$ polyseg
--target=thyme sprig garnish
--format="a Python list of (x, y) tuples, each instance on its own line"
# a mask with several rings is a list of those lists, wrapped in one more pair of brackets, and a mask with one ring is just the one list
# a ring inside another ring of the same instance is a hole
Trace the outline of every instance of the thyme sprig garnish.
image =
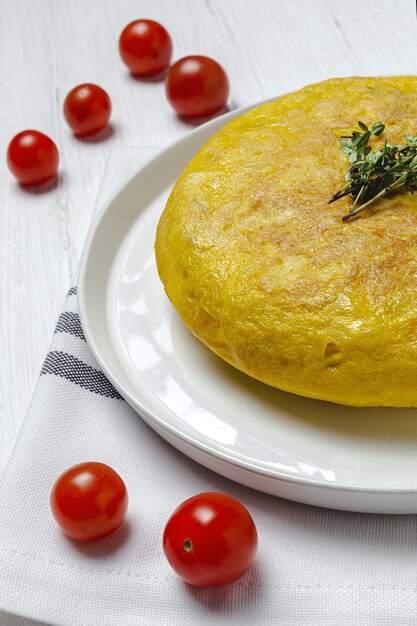
[(417, 137), (405, 135), (405, 145), (389, 145), (386, 140), (383, 147), (375, 151), (368, 144), (371, 136), (380, 136), (386, 127), (382, 122), (377, 122), (369, 129), (367, 125), (359, 120), (358, 124), (360, 131), (354, 130), (351, 135), (340, 137), (341, 150), (348, 155), (351, 166), (345, 176), (346, 184), (329, 200), (328, 204), (348, 195), (352, 195), (354, 199), (348, 214), (341, 219), (346, 221), (355, 216), (376, 201), (387, 194), (400, 188), (405, 188), (412, 193), (417, 190)]

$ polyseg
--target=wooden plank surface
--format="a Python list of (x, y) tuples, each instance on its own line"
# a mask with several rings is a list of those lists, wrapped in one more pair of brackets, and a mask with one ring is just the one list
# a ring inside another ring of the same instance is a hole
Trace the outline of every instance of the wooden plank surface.
[[(220, 61), (228, 72), (231, 85), (230, 108), (247, 105), (331, 76), (417, 73), (417, 28), (415, 0), (175, 0), (38, 0), (3, 0), (0, 4), (0, 338), (0, 470), (6, 461), (29, 403), (66, 292), (75, 279), (77, 267), (109, 151), (116, 145), (165, 145), (188, 132), (193, 126), (178, 119), (166, 101), (163, 82), (134, 80), (121, 63), (117, 48), (118, 35), (129, 21), (143, 16), (163, 22), (174, 39), (174, 59), (193, 53), (210, 55)], [(8, 143), (16, 132), (31, 127), (49, 134), (60, 148), (61, 164), (58, 186), (38, 193), (25, 191), (12, 179), (4, 162)], [(107, 90), (113, 101), (112, 131), (97, 139), (77, 140), (66, 126), (62, 114), (63, 99), (72, 86), (84, 82), (95, 82)]]

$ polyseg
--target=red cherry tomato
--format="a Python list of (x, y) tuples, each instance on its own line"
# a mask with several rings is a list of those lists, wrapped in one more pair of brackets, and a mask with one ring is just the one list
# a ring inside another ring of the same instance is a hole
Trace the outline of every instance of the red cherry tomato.
[(172, 41), (168, 32), (161, 24), (152, 20), (141, 19), (132, 22), (125, 27), (121, 34), (119, 41), (119, 50), (123, 61), (133, 74), (140, 76), (151, 76), (159, 73), (168, 66), (171, 58), (172, 50)]
[(7, 156), (7, 160), (8, 166), (13, 175), (18, 179), (20, 183), (33, 185), (42, 184), (56, 175), (59, 163), (59, 154), (56, 145), (49, 137), (42, 133), (34, 130), (26, 130), (17, 134), (11, 141), (8, 147)]
[(110, 534), (118, 528), (125, 519), (128, 503), (128, 496), (124, 482), (114, 470), (105, 464), (96, 462), (87, 462), (72, 467), (63, 473), (58, 479), (52, 488), (50, 500), (51, 508), (54, 518), (65, 533), (71, 538), (76, 540), (85, 541), (100, 539)]
[(228, 584), (240, 578), (251, 567), (257, 548), (257, 533), (255, 525), (246, 508), (236, 499), (220, 493), (207, 492), (195, 496), (182, 503), (171, 516), (166, 525), (163, 537), (163, 549), (171, 566), (179, 576), (192, 585), (204, 587)]
[(222, 109), (226, 104), (229, 92), (229, 85), (227, 75), (221, 66), (214, 60), (205, 56), (188, 56), (179, 60), (170, 68), (166, 80), (166, 92), (168, 100), (176, 112), (180, 115), (190, 117), (208, 116)]
[(92, 84), (82, 84), (72, 89), (68, 94), (64, 102), (64, 115), (67, 122), (76, 135), (83, 136), (87, 136), (100, 131), (106, 126), (110, 118), (111, 112), (111, 102), (107, 93), (99, 86)]

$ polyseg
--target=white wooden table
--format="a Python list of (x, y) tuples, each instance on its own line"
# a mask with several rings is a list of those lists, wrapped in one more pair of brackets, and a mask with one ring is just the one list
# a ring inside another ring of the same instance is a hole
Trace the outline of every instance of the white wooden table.
[[(0, 361), (0, 469), (6, 462), (26, 411), (67, 290), (76, 280), (77, 267), (109, 151), (117, 145), (164, 145), (189, 132), (192, 126), (179, 120), (166, 101), (163, 82), (133, 80), (119, 58), (117, 44), (121, 29), (131, 20), (145, 16), (159, 21), (169, 30), (174, 42), (174, 60), (190, 53), (206, 54), (215, 58), (225, 67), (231, 82), (230, 108), (247, 105), (331, 76), (417, 73), (417, 26), (415, 0), (191, 0), (25, 0), (4, 0), (0, 5)], [(23, 191), (9, 173), (5, 161), (8, 142), (19, 130), (35, 128), (53, 137), (62, 156), (58, 186), (46, 193)], [(81, 82), (95, 82), (107, 90), (113, 102), (112, 134), (101, 142), (76, 140), (63, 120), (62, 105), (67, 91)]]

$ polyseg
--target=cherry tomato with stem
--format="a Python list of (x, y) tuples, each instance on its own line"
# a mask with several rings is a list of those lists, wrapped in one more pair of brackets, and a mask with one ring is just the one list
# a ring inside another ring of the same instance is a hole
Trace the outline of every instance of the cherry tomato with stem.
[(52, 513), (56, 521), (66, 535), (73, 539), (81, 541), (88, 541), (100, 539), (112, 533), (121, 525), (125, 518), (128, 505), (128, 496), (126, 487), (122, 479), (112, 468), (105, 464), (97, 462), (87, 462), (72, 467), (65, 471), (56, 481), (51, 491), (50, 504)]
[(12, 174), (17, 178), (20, 183), (27, 185), (38, 185), (43, 183), (54, 177), (57, 173), (59, 162), (59, 155), (58, 150), (55, 144), (47, 135), (35, 130), (26, 130), (17, 134), (11, 141), (8, 147), (7, 156), (7, 160), (8, 166)]
[(67, 95), (64, 102), (64, 115), (68, 124), (75, 134), (82, 137), (94, 134), (105, 128), (109, 121), (111, 113), (111, 101), (105, 90), (95, 84), (88, 83), (75, 86)]
[(196, 55), (182, 58), (171, 67), (166, 77), (166, 95), (171, 105), (178, 114), (185, 117), (198, 117), (211, 115), (221, 110), (226, 104), (229, 92), (229, 83), (226, 73), (219, 63), (209, 57)]
[(146, 19), (140, 19), (132, 22), (125, 27), (120, 36), (119, 43), (119, 49), (122, 60), (132, 73), (135, 75), (144, 77), (158, 74), (169, 65), (172, 53), (172, 41), (170, 36), (166, 29), (159, 23), (155, 21)]
[(185, 501), (173, 512), (166, 525), (163, 537), (163, 548), (170, 565), (179, 576), (192, 585), (203, 587), (217, 586), (230, 583), (240, 578), (250, 567), (255, 557), (257, 546), (257, 531), (252, 518), (246, 508), (237, 500), (227, 495), (208, 491), (195, 496)]

